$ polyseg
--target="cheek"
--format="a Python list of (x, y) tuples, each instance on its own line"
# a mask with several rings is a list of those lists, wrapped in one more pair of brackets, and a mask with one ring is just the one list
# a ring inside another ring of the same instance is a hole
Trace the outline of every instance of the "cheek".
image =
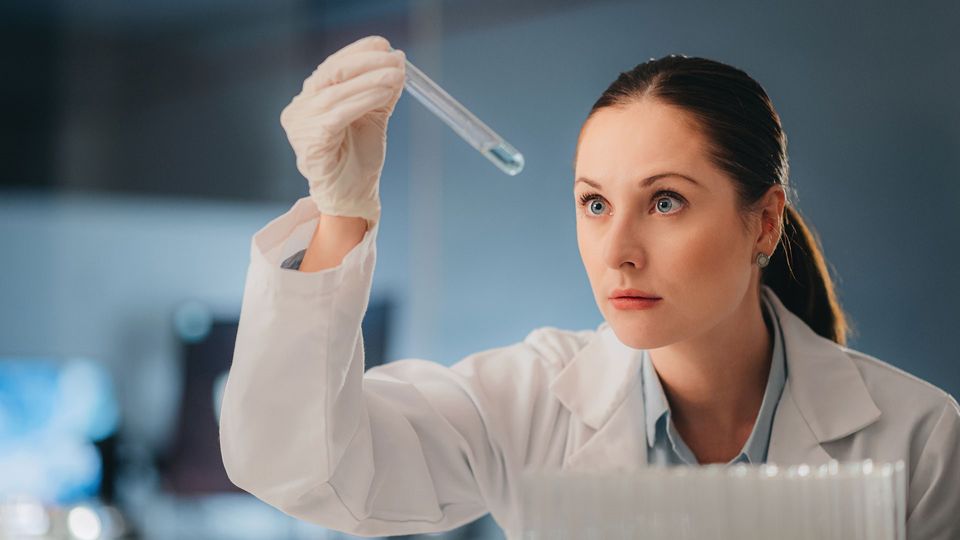
[(706, 301), (711, 298), (717, 299), (743, 287), (749, 279), (749, 269), (745, 264), (745, 246), (743, 238), (735, 232), (735, 225), (729, 223), (722, 227), (714, 225), (690, 227), (670, 236), (664, 235), (660, 253), (663, 264), (658, 273), (670, 283), (669, 287), (691, 300), (700, 299)]
[(577, 231), (577, 240), (578, 250), (585, 268), (590, 275), (592, 273), (591, 269), (593, 264), (593, 254), (590, 247), (592, 244), (585, 235), (585, 234), (578, 224)]
[(596, 280), (599, 276), (599, 273), (603, 271), (603, 263), (601, 256), (598, 239), (578, 225), (577, 232), (578, 249), (586, 272), (591, 285), (595, 285)]

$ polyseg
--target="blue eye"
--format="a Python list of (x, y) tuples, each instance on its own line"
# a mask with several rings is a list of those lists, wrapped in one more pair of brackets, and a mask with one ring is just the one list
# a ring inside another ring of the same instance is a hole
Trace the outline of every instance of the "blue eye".
[[(603, 199), (599, 194), (593, 193), (584, 193), (579, 198), (579, 206), (584, 209), (587, 215), (595, 217), (610, 213), (605, 208), (605, 203)], [(661, 215), (673, 215), (676, 211), (671, 212), (677, 204), (666, 205), (660, 204), (666, 200), (671, 200), (678, 202), (682, 205), (686, 204), (685, 199), (675, 192), (668, 190), (661, 190), (654, 193), (653, 200), (655, 203), (655, 207)]]
[(603, 214), (603, 201), (598, 199), (594, 199), (590, 204), (590, 211), (593, 215), (598, 216)]
[(654, 208), (662, 214), (667, 215), (676, 213), (686, 202), (680, 195), (671, 191), (661, 190), (654, 194)]
[(671, 208), (673, 208), (673, 197), (660, 197), (657, 201), (657, 209), (660, 213), (664, 214), (669, 213)]
[[(589, 203), (588, 209), (590, 214), (596, 216), (603, 215), (603, 207), (603, 203), (598, 196), (594, 195), (586, 195), (581, 197), (580, 202), (580, 206), (585, 206)], [(599, 212), (601, 213), (595, 213), (595, 211)]]

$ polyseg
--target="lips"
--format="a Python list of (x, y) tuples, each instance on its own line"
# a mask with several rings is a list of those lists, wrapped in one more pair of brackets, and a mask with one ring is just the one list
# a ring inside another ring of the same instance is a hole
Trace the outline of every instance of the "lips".
[(610, 295), (610, 299), (623, 298), (635, 298), (658, 299), (661, 298), (653, 293), (635, 289), (615, 289)]

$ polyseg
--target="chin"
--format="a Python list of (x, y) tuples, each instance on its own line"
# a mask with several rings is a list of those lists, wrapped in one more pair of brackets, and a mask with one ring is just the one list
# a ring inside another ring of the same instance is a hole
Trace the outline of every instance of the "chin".
[(619, 340), (626, 346), (636, 349), (656, 349), (664, 346), (670, 343), (669, 337), (662, 332), (655, 328), (652, 328), (648, 321), (631, 321), (617, 320), (614, 318), (607, 318), (609, 325)]

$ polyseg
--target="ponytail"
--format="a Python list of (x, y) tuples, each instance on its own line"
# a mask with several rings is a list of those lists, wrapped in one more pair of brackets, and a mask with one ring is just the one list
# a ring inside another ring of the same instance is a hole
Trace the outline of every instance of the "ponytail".
[(841, 345), (846, 345), (847, 335), (850, 329), (846, 316), (837, 300), (833, 284), (815, 232), (806, 223), (797, 209), (788, 203), (784, 211), (782, 249), (776, 249), (768, 266), (761, 271), (761, 282), (771, 288), (788, 309), (799, 317), (818, 334)]

